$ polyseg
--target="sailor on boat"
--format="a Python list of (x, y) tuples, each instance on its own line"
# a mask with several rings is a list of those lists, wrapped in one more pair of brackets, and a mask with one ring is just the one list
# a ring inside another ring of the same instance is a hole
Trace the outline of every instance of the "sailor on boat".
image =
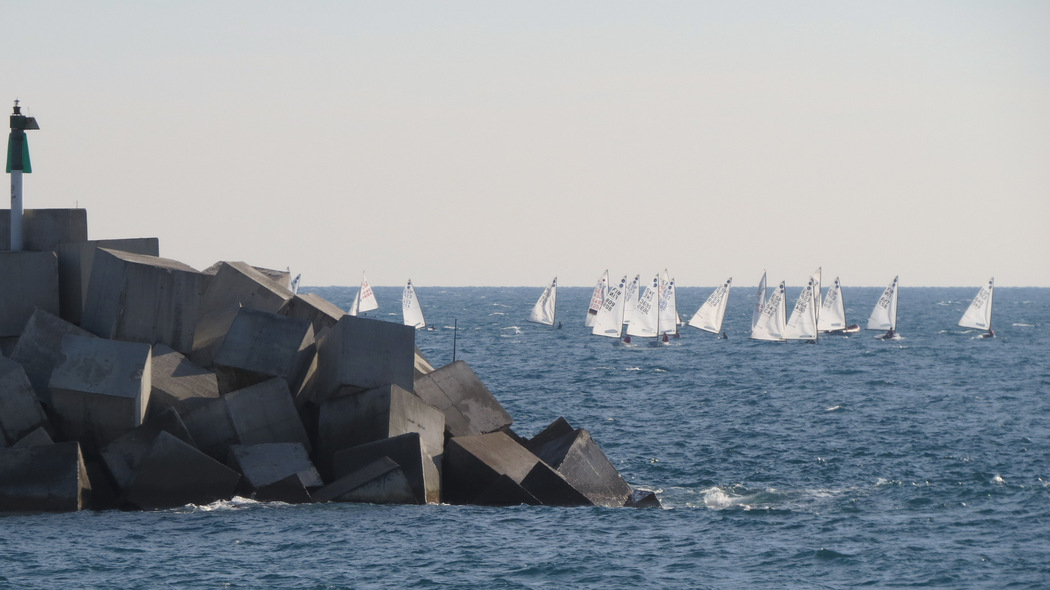
[(881, 340), (890, 340), (894, 338), (895, 336), (895, 331), (892, 327), (882, 336)]
[(988, 332), (982, 335), (981, 338), (993, 338), (996, 336), (993, 329), (989, 328)]

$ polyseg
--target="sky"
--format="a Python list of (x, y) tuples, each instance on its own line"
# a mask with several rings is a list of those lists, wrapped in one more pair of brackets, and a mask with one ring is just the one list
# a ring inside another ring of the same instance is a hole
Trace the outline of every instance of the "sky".
[(34, 172), (23, 179), (25, 208), (87, 208), (90, 239), (158, 237), (161, 255), (201, 270), (222, 259), (301, 273), (304, 285), (356, 285), (364, 273), (372, 285), (463, 286), (544, 286), (555, 274), (562, 285), (592, 286), (602, 273), (650, 276), (666, 268), (681, 286), (712, 286), (731, 276), (737, 285), (754, 285), (767, 269), (770, 281), (801, 286), (816, 267), (848, 286), (884, 286), (897, 274), (903, 286), (979, 286), (991, 276), (1002, 286), (1050, 286), (1050, 2), (1040, 1), (538, 1), (345, 1), (251, 2), (0, 1), (1, 100), (18, 100), (41, 128), (28, 134)]

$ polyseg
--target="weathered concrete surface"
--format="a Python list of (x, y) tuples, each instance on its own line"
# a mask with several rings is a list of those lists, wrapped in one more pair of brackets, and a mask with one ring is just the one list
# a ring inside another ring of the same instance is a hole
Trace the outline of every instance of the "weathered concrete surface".
[(317, 370), (314, 390), (311, 396), (313, 402), (319, 405), (341, 389), (350, 388), (363, 391), (391, 383), (408, 391), (413, 391), (415, 332), (414, 327), (377, 320), (345, 315), (324, 336), (317, 346)]
[(633, 490), (631, 496), (625, 504), (626, 507), (643, 508), (660, 508), (661, 504), (655, 492), (647, 490)]
[(20, 364), (8, 358), (0, 357), (0, 446), (12, 445), (37, 428), (51, 427), (29, 380)]
[(309, 458), (306, 448), (301, 443), (264, 443), (252, 445), (231, 445), (227, 462), (229, 466), (242, 474), (240, 493), (245, 496), (250, 496), (260, 501), (281, 501), (289, 503), (300, 503), (312, 501), (308, 490), (322, 487), (324, 483)]
[(575, 430), (564, 417), (559, 417), (534, 437), (523, 443), (531, 452), (536, 453), (546, 444), (565, 435), (572, 434)]
[(0, 252), (0, 314), (0, 337), (20, 336), (35, 308), (40, 308), (57, 315), (59, 311), (59, 279), (57, 258), (53, 252), (40, 252), (23, 251), (19, 252)]
[(596, 505), (608, 507), (623, 507), (631, 495), (631, 487), (622, 477), (594, 441), (586, 429), (578, 429), (573, 432), (560, 436), (542, 446), (536, 454), (548, 464), (553, 467), (577, 490), (586, 496), (588, 500)]
[(195, 328), (205, 277), (194, 269), (177, 261), (101, 248), (96, 251), (81, 326), (100, 337), (153, 344), (163, 343), (185, 355), (193, 349)]
[(413, 432), (402, 435), (384, 439), (338, 451), (333, 455), (333, 473), (335, 478), (341, 478), (383, 457), (387, 457), (396, 462), (403, 472), (412, 490), (415, 503), (441, 503), (440, 484), (440, 470), (441, 456), (433, 457), (427, 451), (418, 432)]
[(55, 367), (50, 379), (51, 407), (58, 429), (64, 437), (80, 441), (89, 455), (133, 428), (142, 424), (150, 395), (151, 369), (150, 345), (139, 343), (66, 335), (62, 341), (61, 350), (63, 358)]
[[(87, 213), (85, 209), (73, 208), (75, 209), (24, 209), (23, 214), (23, 251), (53, 251), (59, 244), (69, 242), (82, 242), (88, 240)], [(10, 209), (0, 209), (0, 250), (10, 251)]]
[(215, 501), (232, 498), (240, 476), (238, 473), (167, 432), (162, 431), (158, 434), (149, 450), (139, 462), (134, 477), (124, 498), (126, 502), (143, 509), (166, 508), (192, 504), (208, 504)]
[(293, 296), (292, 292), (277, 281), (244, 262), (228, 262), (224, 261), (217, 264), (217, 268), (213, 277), (208, 283), (202, 297), (199, 312), (202, 317), (215, 311), (233, 305), (239, 305), (247, 308), (276, 313), (281, 309), (287, 300)]
[(594, 504), (586, 496), (576, 489), (559, 472), (540, 460), (520, 483), (522, 487), (528, 491), (545, 505), (558, 506), (586, 506)]
[(127, 239), (109, 239), (57, 244), (54, 250), (58, 257), (58, 266), (60, 290), (60, 317), (72, 323), (79, 325), (86, 300), (96, 248), (102, 248), (152, 256), (159, 256), (159, 242), (157, 238), (129, 238)]
[(313, 494), (314, 500), (318, 502), (336, 501), (341, 502), (355, 502), (385, 504), (415, 504), (415, 497), (408, 481), (398, 464), (389, 458), (383, 457), (322, 488)]
[(79, 445), (74, 441), (45, 446), (0, 449), (0, 512), (17, 511), (75, 511), (88, 507), (91, 487)]
[(125, 490), (129, 488), (138, 464), (149, 451), (160, 432), (166, 432), (191, 445), (196, 445), (176, 410), (169, 408), (137, 427), (127, 432), (101, 449), (101, 457), (113, 480), (120, 489)]
[(497, 431), (510, 426), (513, 420), (510, 416), (467, 364), (461, 360), (432, 371), (415, 381), (415, 392), (417, 396), (444, 413), (447, 433), (452, 437), (476, 435)]
[[(518, 486), (541, 460), (501, 431), (489, 434), (465, 436), (452, 438), (445, 447), (442, 471), (442, 490), (444, 501), (454, 504), (474, 504), (490, 486), (496, 484), (500, 476), (505, 475)], [(492, 497), (490, 493), (486, 499), (486, 504), (503, 504), (496, 498)], [(506, 503), (519, 503), (515, 497)]]
[(414, 380), (417, 380), (421, 377), (434, 371), (435, 369), (429, 361), (425, 357), (418, 347), (415, 348), (414, 373)]
[(474, 499), (472, 504), (487, 506), (543, 505), (541, 501), (506, 474), (500, 474), (496, 480), (480, 491)]
[(220, 397), (190, 411), (182, 416), (187, 427), (198, 448), (207, 455), (218, 460), (225, 460), (231, 445), (240, 443), (225, 399)]
[(315, 335), (319, 336), (321, 332), (334, 326), (342, 316), (347, 315), (342, 309), (316, 294), (310, 293), (304, 293), (295, 295), (286, 302), (277, 313), (292, 318), (309, 321), (313, 327)]
[(386, 385), (367, 391), (333, 398), (323, 404), (319, 413), (317, 438), (318, 446), (318, 463), (323, 473), (330, 473), (332, 457), (336, 451), (387, 438), (414, 432), (419, 434), (424, 450), (433, 457), (441, 455), (444, 442), (444, 416), (438, 411), (407, 391), (395, 385)]
[(35, 446), (46, 446), (54, 444), (54, 442), (47, 430), (43, 427), (38, 427), (17, 441), (12, 447), (19, 448)]
[(199, 367), (183, 355), (164, 344), (158, 344), (152, 347), (151, 393), (148, 411), (148, 415), (160, 412), (167, 408), (173, 408), (182, 415), (194, 409), (220, 396), (218, 382), (215, 372)]
[(297, 391), (313, 357), (315, 348), (313, 327), (309, 321), (296, 319), (272, 313), (241, 307), (213, 358), (213, 365), (219, 380), (220, 391), (227, 392), (251, 386), (274, 377), (282, 377), (292, 391)]
[(50, 404), (50, 393), (48, 386), (52, 371), (61, 358), (61, 348), (62, 340), (65, 335), (75, 335), (85, 337), (95, 337), (94, 335), (44, 310), (38, 308), (29, 319), (11, 354), (11, 358), (22, 365), (39, 399), (46, 404)]

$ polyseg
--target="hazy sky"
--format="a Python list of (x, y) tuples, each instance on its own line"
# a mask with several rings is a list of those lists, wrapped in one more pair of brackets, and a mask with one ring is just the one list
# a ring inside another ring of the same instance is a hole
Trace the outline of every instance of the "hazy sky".
[(374, 285), (543, 285), (555, 274), (563, 285), (592, 285), (602, 271), (648, 275), (667, 267), (681, 285), (711, 286), (732, 275), (737, 285), (754, 285), (766, 268), (771, 280), (801, 285), (816, 266), (850, 286), (885, 285), (898, 273), (903, 286), (980, 285), (994, 274), (998, 285), (1050, 285), (1050, 2), (959, 1), (471, 2), (266, 2), (0, 1), (1, 104), (7, 113), (16, 97), (42, 128), (29, 134), (34, 173), (25, 177), (25, 208), (85, 207), (91, 239), (157, 236), (163, 255), (202, 269), (223, 258), (302, 273), (305, 285), (354, 285), (364, 271)]

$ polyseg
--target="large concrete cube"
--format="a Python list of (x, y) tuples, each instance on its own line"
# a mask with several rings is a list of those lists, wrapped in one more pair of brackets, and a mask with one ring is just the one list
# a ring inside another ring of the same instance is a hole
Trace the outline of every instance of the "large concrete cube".
[(273, 313), (277, 313), (285, 303), (293, 294), (288, 288), (272, 277), (243, 262), (224, 262), (219, 263), (203, 295), (199, 312), (203, 316), (231, 305), (235, 305)]
[(12, 445), (36, 429), (50, 426), (34, 390), (20, 364), (7, 358), (0, 357), (0, 446)]
[(382, 504), (411, 504), (417, 502), (412, 489), (400, 466), (388, 457), (382, 457), (322, 488), (313, 495), (317, 502), (335, 501), (340, 502), (356, 502)]
[(129, 431), (104, 447), (101, 451), (102, 459), (114, 481), (120, 489), (125, 490), (129, 488), (139, 463), (148, 452), (160, 432), (166, 432), (191, 445), (195, 444), (186, 427), (175, 410), (170, 408), (148, 420), (140, 426)]
[(81, 326), (100, 337), (153, 344), (163, 343), (187, 355), (192, 349), (198, 308), (205, 280), (204, 275), (178, 261), (100, 248), (96, 251)]
[(167, 408), (172, 408), (184, 415), (193, 409), (219, 397), (219, 389), (217, 377), (213, 371), (201, 368), (180, 353), (163, 344), (157, 344), (152, 349), (151, 393), (148, 413), (158, 413)]
[(36, 308), (40, 308), (55, 315), (59, 314), (59, 279), (57, 258), (53, 252), (40, 252), (22, 251), (20, 252), (0, 252), (0, 337), (10, 337), (19, 336)]
[(11, 354), (11, 358), (22, 365), (39, 399), (46, 404), (50, 404), (50, 393), (48, 387), (52, 371), (61, 358), (61, 347), (63, 336), (74, 335), (85, 337), (95, 337), (94, 335), (42, 309), (38, 308), (29, 319)]
[(370, 463), (383, 457), (388, 457), (400, 466), (413, 492), (416, 504), (440, 503), (440, 474), (441, 456), (433, 457), (418, 433), (413, 432), (353, 447), (336, 452), (333, 457), (333, 472), (335, 478), (340, 478), (366, 466)]
[(342, 309), (318, 295), (313, 293), (304, 293), (295, 295), (284, 304), (278, 313), (292, 318), (310, 321), (313, 326), (315, 335), (319, 335), (323, 331), (334, 326), (342, 316), (347, 315)]
[(126, 502), (143, 509), (166, 508), (192, 504), (207, 504), (220, 500), (232, 498), (240, 476), (237, 472), (201, 452), (192, 446), (167, 432), (163, 431), (157, 435), (148, 451), (138, 463), (134, 477), (125, 496)]
[(33, 446), (17, 448), (0, 449), (0, 513), (10, 511), (49, 512), (74, 511), (85, 508), (89, 505), (91, 487), (80, 447), (75, 441), (44, 446)]
[(625, 481), (585, 429), (579, 429), (561, 436), (543, 445), (536, 453), (545, 462), (556, 469), (574, 488), (586, 496), (593, 504), (608, 507), (622, 507), (631, 496), (632, 490), (629, 484)]
[(213, 365), (219, 378), (220, 390), (226, 392), (244, 388), (275, 377), (284, 378), (293, 392), (297, 390), (313, 357), (315, 346), (313, 328), (311, 322), (248, 308), (240, 308), (238, 313), (213, 359)]
[(489, 433), (509, 427), (512, 423), (512, 418), (467, 364), (463, 361), (457, 361), (419, 377), (415, 382), (415, 392), (417, 396), (444, 413), (449, 437), (466, 436)]
[(51, 408), (57, 422), (56, 426), (65, 437), (80, 441), (89, 455), (143, 422), (151, 388), (151, 367), (150, 348), (148, 344), (67, 335), (63, 337), (61, 350), (63, 358), (55, 367), (50, 380)]
[(313, 401), (319, 405), (342, 388), (351, 388), (362, 391), (388, 384), (392, 384), (409, 391), (413, 390), (415, 339), (415, 329), (401, 324), (345, 315), (324, 336), (317, 346), (317, 365)]
[(58, 244), (54, 250), (58, 257), (58, 267), (60, 286), (60, 317), (77, 325), (81, 322), (82, 314), (87, 295), (94, 258), (97, 248), (104, 248), (152, 256), (159, 256), (159, 242), (157, 238), (130, 238), (86, 241)]
[[(60, 243), (81, 242), (88, 240), (87, 213), (85, 209), (76, 208), (72, 209), (24, 209), (23, 214), (23, 251), (53, 251)], [(0, 209), (0, 250), (10, 250), (10, 209)]]
[(325, 485), (310, 460), (306, 449), (301, 443), (264, 443), (252, 445), (231, 445), (227, 464), (242, 474), (241, 484), (243, 495), (250, 495), (261, 501), (282, 501), (290, 503), (298, 503), (311, 501), (308, 491)]

